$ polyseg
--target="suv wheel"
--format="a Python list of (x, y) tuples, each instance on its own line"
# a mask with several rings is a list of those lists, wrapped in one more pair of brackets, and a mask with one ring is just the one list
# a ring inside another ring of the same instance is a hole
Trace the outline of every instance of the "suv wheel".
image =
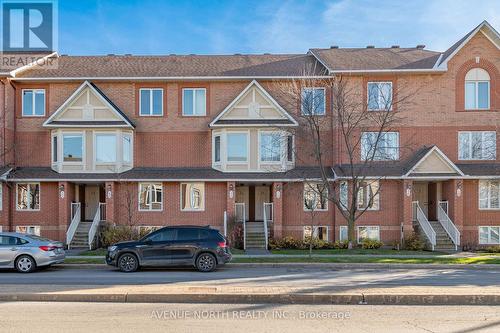
[(216, 268), (216, 259), (213, 254), (207, 253), (203, 253), (198, 256), (198, 257), (196, 261), (196, 267), (199, 271), (204, 272), (210, 272), (215, 270)]
[(127, 253), (122, 255), (121, 255), (118, 260), (118, 268), (123, 272), (133, 272), (137, 270), (139, 266), (138, 261), (136, 256), (132, 254)]
[(30, 256), (26, 255), (22, 255), (16, 259), (15, 263), (15, 267), (18, 272), (23, 273), (29, 273), (34, 271), (36, 267), (36, 265), (35, 260)]

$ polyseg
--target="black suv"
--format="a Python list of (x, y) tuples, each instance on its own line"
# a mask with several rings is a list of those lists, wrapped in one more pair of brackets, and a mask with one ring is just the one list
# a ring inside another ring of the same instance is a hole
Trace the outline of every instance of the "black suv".
[(140, 240), (136, 241), (120, 242), (109, 247), (106, 257), (107, 264), (115, 266), (124, 272), (131, 272), (136, 271), (139, 267), (184, 266), (195, 266), (199, 271), (208, 272), (215, 270), (217, 265), (221, 265), (230, 261), (232, 257), (225, 237), (217, 230), (209, 227), (191, 226), (176, 226), (174, 227), (164, 227), (149, 234)]

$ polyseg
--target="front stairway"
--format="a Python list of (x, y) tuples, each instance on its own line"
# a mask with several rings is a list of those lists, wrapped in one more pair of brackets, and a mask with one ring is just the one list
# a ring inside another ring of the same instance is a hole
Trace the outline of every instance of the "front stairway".
[(435, 250), (438, 251), (448, 252), (455, 251), (455, 245), (452, 240), (439, 221), (429, 221), (429, 222), (436, 233), (436, 241)]
[(92, 221), (81, 221), (78, 225), (78, 226), (72, 240), (71, 241), (69, 245), (70, 249), (83, 248), (89, 248), (89, 244), (88, 239), (89, 231), (91, 227), (92, 223)]
[(245, 251), (252, 253), (267, 253), (264, 226), (264, 222), (246, 222), (246, 247)]

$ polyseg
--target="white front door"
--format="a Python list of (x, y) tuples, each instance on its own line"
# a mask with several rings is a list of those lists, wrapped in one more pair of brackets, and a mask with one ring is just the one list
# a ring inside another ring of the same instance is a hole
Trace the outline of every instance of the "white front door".
[(413, 200), (419, 202), (419, 205), (427, 218), (428, 216), (428, 183), (426, 182), (416, 182), (414, 183), (413, 184)]
[(93, 220), (94, 217), (96, 213), (99, 203), (99, 186), (85, 186), (85, 219), (88, 220)]
[(270, 188), (267, 186), (256, 186), (255, 189), (255, 220), (258, 221), (263, 221), (264, 217), (263, 210), (264, 212), (264, 203), (269, 202), (270, 202)]
[(238, 203), (244, 203), (245, 205), (245, 220), (248, 221), (249, 219), (249, 187), (247, 186), (237, 186), (236, 189), (236, 195), (235, 202)]

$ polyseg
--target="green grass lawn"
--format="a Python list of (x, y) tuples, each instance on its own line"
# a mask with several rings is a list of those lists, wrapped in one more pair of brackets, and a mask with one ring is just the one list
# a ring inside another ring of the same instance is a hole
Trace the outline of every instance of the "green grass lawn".
[[(327, 254), (336, 255), (341, 255), (345, 254), (350, 255), (440, 255), (445, 254), (441, 252), (421, 251), (412, 251), (400, 250), (400, 251), (389, 249), (366, 249), (356, 248), (351, 250), (345, 249), (317, 249), (312, 251), (313, 255), (318, 254), (329, 255)], [(291, 254), (298, 255), (305, 255), (309, 254), (309, 250), (285, 249), (281, 250), (271, 250), (271, 254), (282, 254), (287, 255)]]
[(98, 248), (100, 249), (91, 250), (87, 250), (80, 253), (78, 254), (81, 256), (105, 256), (107, 252), (107, 249), (105, 248)]
[(105, 264), (105, 263), (104, 259), (94, 258), (91, 257), (87, 258), (66, 258), (64, 262), (66, 264)]

